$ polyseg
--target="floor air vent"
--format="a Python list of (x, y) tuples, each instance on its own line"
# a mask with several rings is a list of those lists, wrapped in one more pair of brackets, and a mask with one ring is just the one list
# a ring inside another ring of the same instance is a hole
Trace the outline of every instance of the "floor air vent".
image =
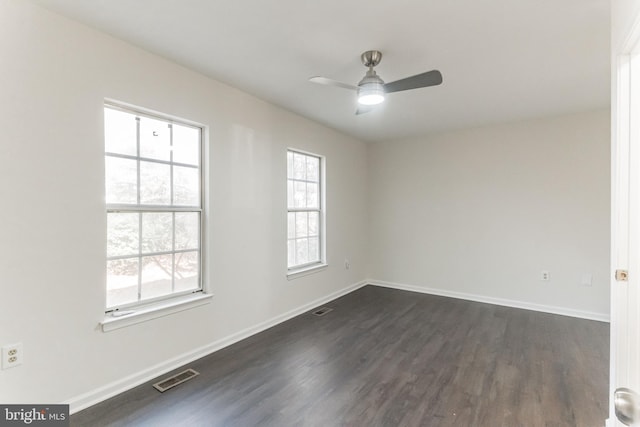
[(159, 392), (164, 392), (200, 374), (192, 369), (188, 369), (184, 371), (163, 380), (157, 383), (153, 384), (154, 389), (155, 387)]
[(318, 316), (322, 316), (333, 310), (332, 308), (327, 307), (323, 307), (313, 312), (314, 315)]

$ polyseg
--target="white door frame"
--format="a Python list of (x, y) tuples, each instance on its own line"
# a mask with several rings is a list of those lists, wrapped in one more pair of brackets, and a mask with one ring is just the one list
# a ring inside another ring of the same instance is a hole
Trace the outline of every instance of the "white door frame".
[[(610, 413), (607, 425), (611, 427), (624, 426), (616, 420), (613, 405), (613, 391), (619, 387), (628, 387), (640, 393), (640, 319), (640, 167), (635, 165), (640, 165), (640, 15), (619, 52), (614, 52), (614, 87), (612, 93), (612, 155), (611, 266), (611, 342), (610, 365)], [(628, 271), (628, 282), (615, 280), (614, 273), (618, 269)]]

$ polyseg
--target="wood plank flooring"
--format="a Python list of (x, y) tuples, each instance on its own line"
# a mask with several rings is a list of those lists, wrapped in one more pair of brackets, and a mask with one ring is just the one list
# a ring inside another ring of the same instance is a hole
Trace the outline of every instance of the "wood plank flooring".
[(334, 310), (322, 317), (307, 313), (187, 365), (201, 373), (198, 377), (163, 394), (159, 393), (148, 383), (73, 415), (71, 426), (323, 426), (485, 426), (489, 427), (544, 426), (603, 427), (608, 408), (609, 325), (604, 323), (371, 286), (367, 286), (327, 304)]

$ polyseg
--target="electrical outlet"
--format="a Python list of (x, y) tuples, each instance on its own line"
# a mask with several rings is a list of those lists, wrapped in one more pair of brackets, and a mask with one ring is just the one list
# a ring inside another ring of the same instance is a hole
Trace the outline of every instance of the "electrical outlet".
[(581, 285), (587, 287), (592, 287), (593, 275), (589, 273), (584, 273), (582, 276), (581, 281)]
[(349, 270), (350, 268), (350, 263), (349, 259), (345, 259), (344, 263), (345, 269)]
[(542, 270), (540, 274), (540, 280), (543, 281), (549, 281), (550, 279), (550, 272), (545, 270)]
[(21, 365), (23, 362), (23, 348), (22, 343), (16, 343), (12, 344), (6, 345), (2, 347), (2, 370), (7, 369)]

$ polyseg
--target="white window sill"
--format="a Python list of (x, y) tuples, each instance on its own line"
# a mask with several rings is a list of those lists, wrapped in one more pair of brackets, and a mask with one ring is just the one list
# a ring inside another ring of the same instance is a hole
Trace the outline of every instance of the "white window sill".
[(198, 293), (198, 294), (189, 295), (182, 297), (164, 301), (119, 312), (105, 314), (104, 320), (100, 323), (103, 332), (107, 332), (168, 315), (210, 303), (212, 296), (211, 294)]
[(310, 266), (288, 271), (287, 276), (287, 280), (291, 280), (308, 275), (317, 273), (325, 269), (329, 264), (324, 263), (322, 264), (317, 264)]

